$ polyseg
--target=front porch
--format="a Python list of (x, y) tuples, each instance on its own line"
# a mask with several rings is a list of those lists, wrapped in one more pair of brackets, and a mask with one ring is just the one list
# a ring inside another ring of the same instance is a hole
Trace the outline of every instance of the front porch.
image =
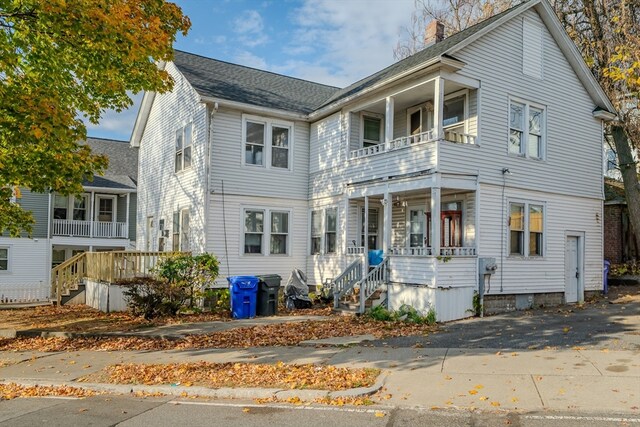
[(377, 289), (385, 289), (388, 308), (396, 309), (406, 303), (424, 311), (428, 307), (434, 308), (440, 321), (463, 317), (471, 305), (474, 291), (477, 287), (477, 229), (478, 217), (477, 177), (473, 176), (450, 176), (439, 174), (429, 174), (423, 176), (350, 186), (345, 202), (346, 227), (345, 232), (345, 253), (347, 268), (334, 281), (338, 299), (355, 287), (359, 288), (359, 312), (364, 312), (367, 300)]

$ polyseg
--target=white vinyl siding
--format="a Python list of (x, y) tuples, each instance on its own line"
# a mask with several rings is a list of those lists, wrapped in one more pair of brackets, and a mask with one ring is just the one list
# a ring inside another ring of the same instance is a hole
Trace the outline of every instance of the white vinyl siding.
[[(49, 273), (51, 269), (50, 258), (51, 244), (45, 239), (36, 239), (0, 237), (0, 296), (7, 301), (14, 300), (18, 301), (31, 300), (47, 300), (50, 296)], [(3, 269), (6, 261), (7, 269)]]
[(522, 71), (524, 75), (532, 77), (539, 80), (543, 79), (543, 28), (531, 19), (524, 18), (523, 23), (522, 38), (523, 42), (522, 63)]
[[(173, 91), (163, 94), (156, 94), (139, 148), (139, 164), (137, 206), (137, 248), (143, 250), (147, 241), (146, 218), (153, 215), (157, 224), (164, 219), (164, 230), (157, 227), (152, 231), (157, 235), (150, 236), (151, 250), (159, 250), (159, 235), (167, 236), (165, 249), (173, 249), (171, 241), (173, 214), (189, 207), (190, 251), (197, 254), (205, 250), (204, 214), (205, 212), (207, 132), (208, 111), (199, 96), (173, 64), (169, 63), (166, 68), (175, 81)], [(191, 167), (175, 173), (176, 130), (191, 123)]]

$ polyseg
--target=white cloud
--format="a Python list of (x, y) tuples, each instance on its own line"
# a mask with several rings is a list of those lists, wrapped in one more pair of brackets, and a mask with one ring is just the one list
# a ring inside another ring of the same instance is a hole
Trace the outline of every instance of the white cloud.
[(255, 47), (267, 43), (270, 39), (264, 31), (264, 24), (263, 19), (259, 12), (255, 10), (246, 10), (241, 15), (241, 16), (234, 20), (234, 32), (238, 34), (238, 40), (247, 47)]
[(265, 70), (269, 68), (267, 63), (265, 59), (254, 54), (248, 51), (240, 51), (235, 54), (234, 59), (238, 64), (259, 69)]
[(323, 83), (345, 86), (384, 68), (394, 62), (393, 49), (397, 42), (400, 29), (410, 23), (410, 17), (414, 7), (414, 0), (396, 0), (392, 1), (380, 0), (304, 0), (303, 6), (293, 12), (292, 19), (296, 27), (291, 44), (285, 48), (284, 52), (291, 55), (304, 54), (309, 51), (316, 52), (315, 58), (300, 62), (290, 73), (303, 78), (320, 77)]
[(224, 35), (216, 35), (218, 36), (201, 37), (197, 37), (194, 39), (194, 43), (204, 45), (212, 45), (223, 44), (227, 42), (227, 37)]

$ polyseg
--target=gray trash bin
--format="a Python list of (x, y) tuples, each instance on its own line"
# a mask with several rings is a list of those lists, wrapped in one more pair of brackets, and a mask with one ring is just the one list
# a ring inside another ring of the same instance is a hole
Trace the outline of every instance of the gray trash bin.
[(257, 305), (256, 314), (259, 316), (272, 316), (277, 314), (278, 302), (278, 292), (281, 285), (281, 276), (273, 274), (274, 275), (263, 275), (257, 276), (260, 280), (258, 286)]

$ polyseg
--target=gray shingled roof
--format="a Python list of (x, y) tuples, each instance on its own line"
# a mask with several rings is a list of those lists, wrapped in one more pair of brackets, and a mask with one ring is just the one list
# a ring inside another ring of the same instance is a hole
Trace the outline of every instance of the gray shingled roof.
[(174, 63), (189, 82), (200, 95), (241, 102), (254, 105), (308, 114), (324, 106), (367, 89), (379, 82), (389, 79), (445, 53), (451, 48), (490, 25), (507, 13), (522, 7), (528, 2), (523, 3), (472, 26), (416, 53), (343, 89), (311, 82), (248, 67), (208, 58), (177, 50), (175, 52)]
[(505, 11), (446, 38), (440, 42), (434, 44), (406, 58), (391, 65), (386, 68), (363, 79), (337, 92), (322, 105), (324, 106), (344, 98), (355, 94), (372, 86), (381, 81), (386, 80), (413, 68), (434, 58), (444, 54), (451, 48), (485, 28), (506, 14), (516, 9), (524, 7), (527, 1), (524, 2)]
[(339, 88), (334, 87), (260, 70), (200, 56), (182, 51), (175, 50), (174, 63), (187, 80), (200, 95), (235, 101), (253, 105), (290, 111), (305, 114), (312, 112), (333, 95)]
[(130, 146), (128, 141), (123, 141), (90, 137), (85, 141), (91, 148), (93, 153), (106, 155), (109, 159), (109, 165), (103, 176), (94, 175), (93, 181), (85, 181), (82, 185), (94, 187), (121, 189), (135, 189), (137, 184), (138, 166), (138, 149)]

